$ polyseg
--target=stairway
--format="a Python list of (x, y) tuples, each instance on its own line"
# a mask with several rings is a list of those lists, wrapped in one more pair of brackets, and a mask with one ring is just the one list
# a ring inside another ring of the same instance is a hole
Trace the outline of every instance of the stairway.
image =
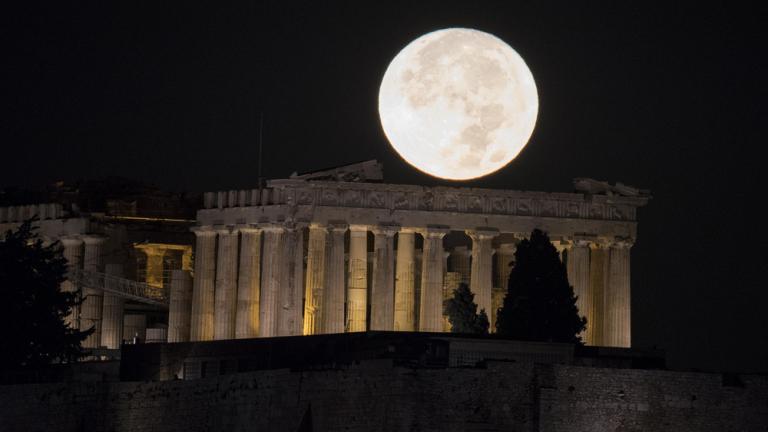
[(85, 288), (98, 289), (115, 294), (129, 300), (162, 307), (168, 309), (169, 301), (168, 294), (166, 289), (162, 289), (140, 282), (99, 272), (80, 270), (74, 270), (69, 273), (69, 279), (78, 286)]

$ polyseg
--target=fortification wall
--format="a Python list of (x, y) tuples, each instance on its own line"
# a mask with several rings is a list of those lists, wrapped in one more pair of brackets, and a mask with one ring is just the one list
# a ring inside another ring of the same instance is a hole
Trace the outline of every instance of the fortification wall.
[(720, 375), (508, 363), (490, 363), (487, 369), (398, 369), (383, 361), (369, 362), (343, 370), (292, 372), (285, 370), (264, 371), (190, 381), (44, 384), (0, 387), (0, 431), (270, 431), (476, 431), (598, 431), (602, 430), (709, 431), (765, 431), (768, 426), (768, 378), (757, 376), (743, 376), (739, 387), (723, 386)]

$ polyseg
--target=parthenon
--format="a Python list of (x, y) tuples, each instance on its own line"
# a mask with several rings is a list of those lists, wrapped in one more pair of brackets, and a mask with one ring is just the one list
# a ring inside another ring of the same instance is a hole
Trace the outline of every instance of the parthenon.
[(637, 210), (651, 199), (647, 191), (583, 178), (575, 179), (573, 193), (553, 193), (437, 186), (431, 187), (382, 183), (381, 165), (372, 161), (267, 182), (264, 188), (205, 193), (195, 219), (170, 219), (81, 212), (55, 204), (0, 207), (0, 230), (12, 229), (33, 215), (45, 242), (60, 241), (71, 272), (61, 289), (82, 292), (85, 301), (67, 319), (74, 328), (95, 330), (84, 343), (86, 348), (116, 350), (131, 338), (175, 342), (389, 330), (393, 331), (450, 332), (442, 304), (462, 282), (475, 294), (475, 303), (490, 316), (492, 332), (497, 311), (503, 302), (517, 244), (536, 228), (547, 232), (567, 268), (568, 279), (578, 297), (577, 306), (589, 322), (582, 338), (589, 345), (631, 347), (630, 251), (637, 234)]
[(575, 193), (552, 193), (453, 187), (428, 187), (345, 180), (328, 176), (302, 176), (268, 181), (265, 188), (206, 193), (193, 230), (196, 236), (191, 311), (174, 305), (172, 292), (168, 341), (194, 341), (384, 330), (435, 332), (450, 331), (441, 304), (462, 281), (469, 285), (479, 309), (484, 309), (493, 322), (504, 295), (516, 244), (536, 228), (547, 232), (560, 253), (576, 295), (580, 313), (589, 319), (583, 341), (591, 345), (626, 347), (631, 346), (630, 251), (637, 234), (636, 209), (648, 203), (647, 191), (585, 179), (575, 179)]

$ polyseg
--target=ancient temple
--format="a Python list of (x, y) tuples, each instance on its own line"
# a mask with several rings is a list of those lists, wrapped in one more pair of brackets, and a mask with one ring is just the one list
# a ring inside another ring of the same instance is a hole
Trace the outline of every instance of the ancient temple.
[(493, 320), (502, 302), (517, 243), (537, 227), (548, 233), (567, 266), (568, 276), (578, 298), (579, 311), (589, 319), (584, 339), (587, 344), (623, 347), (631, 346), (630, 251), (637, 234), (637, 209), (649, 202), (649, 192), (619, 184), (613, 185), (589, 179), (575, 179), (573, 193), (552, 193), (453, 187), (430, 187), (381, 183), (380, 165), (373, 162), (269, 181), (264, 188), (204, 193), (204, 207), (197, 212), (193, 286), (191, 292), (179, 275), (177, 298), (186, 299), (174, 305), (172, 291), (169, 321), (169, 341), (190, 341), (382, 330), (436, 332), (449, 331), (441, 304), (462, 281), (469, 285), (477, 303)]

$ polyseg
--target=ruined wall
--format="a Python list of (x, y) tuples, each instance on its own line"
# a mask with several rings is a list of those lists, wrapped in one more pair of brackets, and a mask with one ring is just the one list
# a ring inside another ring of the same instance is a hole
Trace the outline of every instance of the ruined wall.
[(551, 368), (540, 368), (537, 376), (541, 417), (541, 431), (768, 431), (768, 376), (744, 375), (725, 376), (718, 374), (645, 370), (592, 368), (571, 366), (558, 366)]
[(417, 369), (393, 368), (389, 362), (367, 362), (344, 370), (292, 372), (286, 370), (266, 371), (199, 380), (137, 383), (99, 383), (47, 384), (0, 387), (0, 431), (300, 431), (497, 431), (592, 431), (611, 430), (728, 431), (765, 431), (768, 426), (768, 380), (764, 377), (742, 377), (742, 387), (723, 387), (719, 375), (505, 363), (490, 363), (487, 369)]

